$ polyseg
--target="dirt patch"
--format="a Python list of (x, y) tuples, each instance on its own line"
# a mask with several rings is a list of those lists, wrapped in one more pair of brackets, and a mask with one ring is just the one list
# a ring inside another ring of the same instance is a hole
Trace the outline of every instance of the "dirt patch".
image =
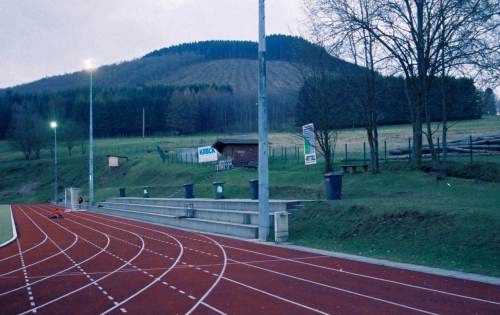
[(33, 182), (25, 184), (19, 189), (17, 194), (27, 195), (31, 194), (35, 191), (40, 187), (40, 183), (38, 182)]

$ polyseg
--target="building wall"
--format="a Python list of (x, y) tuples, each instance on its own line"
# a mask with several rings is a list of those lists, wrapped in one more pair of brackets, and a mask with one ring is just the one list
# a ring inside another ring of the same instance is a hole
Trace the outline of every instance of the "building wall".
[(239, 145), (228, 145), (224, 148), (223, 155), (226, 158), (232, 158), (234, 166), (247, 166), (249, 162), (258, 163), (258, 145), (237, 144)]

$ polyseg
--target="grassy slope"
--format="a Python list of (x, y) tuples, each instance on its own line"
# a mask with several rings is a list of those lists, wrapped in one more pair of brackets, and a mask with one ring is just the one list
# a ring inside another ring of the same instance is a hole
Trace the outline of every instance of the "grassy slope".
[(0, 244), (1, 244), (6, 241), (12, 237), (12, 231), (11, 216), (10, 207), (7, 205), (0, 205)]
[[(500, 240), (497, 232), (500, 228), (500, 183), (448, 177), (445, 181), (436, 181), (435, 177), (421, 172), (408, 171), (405, 162), (392, 162), (384, 165), (384, 171), (378, 175), (364, 174), (348, 175), (344, 177), (344, 202), (331, 204), (315, 203), (291, 217), (292, 240), (299, 244), (385, 258), (500, 276)], [(129, 195), (139, 196), (143, 187), (149, 186), (152, 197), (182, 196), (182, 184), (194, 181), (196, 197), (209, 197), (212, 193), (211, 181), (222, 180), (226, 182), (226, 197), (248, 197), (248, 180), (258, 177), (255, 170), (240, 169), (214, 174), (211, 166), (205, 166), (162, 163), (155, 150), (148, 153), (129, 154), (129, 162), (117, 169), (107, 169), (105, 155), (96, 156), (96, 200), (102, 200), (110, 196), (116, 196), (119, 187), (126, 187)], [(49, 158), (28, 162), (17, 160), (18, 154), (11, 151), (5, 142), (0, 142), (0, 202), (37, 202), (49, 200), (52, 190), (52, 162)], [(275, 161), (270, 164), (271, 198), (295, 198), (315, 200), (324, 198), (323, 174), (322, 165), (307, 167), (297, 161)], [(191, 147), (211, 142), (218, 135), (197, 135), (182, 138), (112, 139), (99, 139), (95, 146), (104, 153), (111, 147), (149, 144), (153, 147), (159, 143), (167, 147)], [(60, 162), (60, 186), (74, 186), (83, 188), (83, 194), (87, 194), (87, 158), (79, 155), (69, 158), (63, 155)], [(500, 120), (495, 118), (479, 121), (460, 122), (452, 129), (457, 134), (498, 133)], [(409, 130), (409, 126), (391, 126), (382, 128), (380, 136), (404, 143), (405, 135)], [(343, 131), (340, 141), (348, 140), (353, 147), (362, 147), (363, 130)], [(290, 134), (271, 134), (271, 142), (280, 145), (300, 142)], [(500, 157), (478, 157), (500, 169)], [(465, 165), (466, 159), (457, 159), (457, 165)]]

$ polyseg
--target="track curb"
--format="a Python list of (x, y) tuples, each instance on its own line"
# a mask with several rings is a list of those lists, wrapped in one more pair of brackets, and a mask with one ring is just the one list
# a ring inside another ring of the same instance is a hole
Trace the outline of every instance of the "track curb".
[[(139, 222), (147, 223), (153, 225), (167, 227), (196, 233), (216, 236), (239, 240), (274, 247), (291, 249), (316, 254), (343, 259), (367, 263), (417, 272), (469, 281), (473, 281), (488, 284), (496, 285), (500, 286), (500, 278), (471, 273), (450, 270), (413, 264), (396, 262), (388, 260), (361, 256), (313, 248), (304, 246), (289, 244), (280, 244), (272, 242), (264, 242), (257, 239), (248, 239), (227, 235), (208, 232), (202, 232), (190, 229), (143, 221), (137, 219), (125, 218), (126, 219)], [(124, 218), (116, 215), (104, 214), (106, 215), (119, 218)], [(92, 211), (90, 208), (89, 210), (96, 214), (103, 214)]]
[(8, 240), (0, 244), (0, 248), (5, 246), (17, 239), (17, 231), (15, 223), (13, 216), (12, 207), (13, 206), (9, 205), (10, 211), (11, 220), (12, 232), (12, 237)]
[(337, 252), (312, 248), (304, 246), (288, 244), (265, 243), (261, 242), (260, 244), (271, 246), (296, 250), (338, 258), (367, 263), (384, 266), (423, 273), (459, 279), (464, 280), (473, 281), (500, 286), (500, 278), (471, 273), (450, 270), (413, 264), (396, 262), (383, 259), (373, 258)]

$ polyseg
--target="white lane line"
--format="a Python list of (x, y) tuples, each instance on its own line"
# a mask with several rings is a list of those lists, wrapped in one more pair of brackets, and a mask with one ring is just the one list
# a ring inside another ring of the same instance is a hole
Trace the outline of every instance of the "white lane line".
[(201, 303), (201, 304), (207, 307), (212, 310), (221, 315), (227, 315), (227, 314), (216, 308), (204, 302)]
[[(94, 280), (90, 280), (90, 275), (88, 275), (74, 259), (65, 252), (63, 252), (64, 256), (69, 260), (70, 260), (74, 267), (80, 268), (89, 280), (92, 285), (93, 281)], [(44, 216), (42, 216), (44, 219), (73, 235), (78, 238), (77, 234), (64, 227), (58, 223), (56, 223), (49, 219)], [(23, 213), (38, 229), (42, 231), (42, 228), (22, 209), (20, 209)], [(55, 242), (54, 242), (52, 238), (48, 237), (49, 241), (59, 250), (62, 251), (62, 250), (59, 245)], [(32, 211), (36, 214), (40, 216), (40, 215), (34, 208), (30, 207), (25, 207), (28, 209)], [(32, 310), (37, 311), (37, 307)], [(107, 294), (106, 290), (102, 293)]]
[[(199, 304), (203, 302), (206, 298), (214, 289), (221, 280), (226, 268), (227, 264), (227, 256), (224, 249), (221, 244), (209, 237), (201, 234), (199, 234), (207, 239), (211, 241), (205, 243), (215, 244), (221, 251), (224, 257), (223, 262), (223, 266), (221, 271), (216, 280), (212, 285), (198, 301), (186, 314), (187, 315), (191, 314), (198, 306)], [(182, 248), (184, 248), (182, 244), (177, 239), (173, 237), (169, 234), (165, 232), (157, 230), (139, 226), (121, 221), (111, 220), (112, 219), (103, 218), (106, 220), (112, 221), (123, 224), (140, 228), (162, 234), (175, 239)], [(89, 213), (88, 216), (95, 217)]]
[[(19, 253), (19, 255), (23, 272), (24, 276), (24, 282), (25, 280), (27, 290), (28, 298), (32, 307), (36, 306), (36, 304), (32, 295), (31, 288), (29, 284), (28, 275), (27, 277), (26, 267), (23, 254), (22, 253), (19, 240), (18, 238), (16, 241)], [(32, 311), (35, 312), (36, 312), (36, 310)]]
[[(182, 294), (185, 295), (185, 291), (183, 291), (172, 285), (169, 285), (167, 282), (163, 281), (161, 283)], [(208, 304), (202, 301), (200, 302), (206, 306), (213, 310), (219, 314), (227, 315), (227, 314)], [(218, 245), (224, 255), (224, 264), (223, 268), (221, 272), (221, 277), (225, 270), (227, 263), (227, 258), (223, 249), (222, 246)], [(220, 280), (220, 277), (214, 283), (210, 289), (204, 295), (203, 299), (212, 291)], [(169, 237), (172, 237), (167, 233), (161, 231), (154, 231), (163, 234)], [(192, 300), (197, 300), (194, 296), (188, 294), (188, 298)], [(186, 315), (190, 312), (196, 308), (199, 303), (196, 303)], [(183, 248), (183, 245), (179, 242), (181, 249)], [(186, 265), (185, 261), (180, 264)], [(115, 221), (117, 223), (123, 223), (119, 221)], [(161, 276), (156, 279), (160, 280)], [(94, 217), (96, 216), (89, 215), (88, 216)], [(106, 219), (110, 221), (114, 221), (114, 220)], [(155, 254), (157, 252), (151, 251)], [(172, 256), (168, 258), (173, 259)], [(217, 273), (213, 275), (218, 276)], [(218, 243), (213, 240), (213, 242)], [(200, 270), (202, 268), (197, 268)], [(178, 241), (177, 239), (174, 240)], [(147, 238), (149, 237), (144, 237)], [(218, 255), (213, 255), (216, 256)]]
[[(136, 255), (131, 258), (125, 263), (121, 266), (113, 271), (99, 278), (94, 282), (86, 285), (67, 293), (38, 306), (37, 309), (53, 303), (62, 299), (70, 295), (80, 291), (99, 281), (100, 281), (109, 277), (123, 268), (132, 261), (134, 260), (142, 254), (145, 244), (144, 246), (144, 242), (140, 237), (139, 239), (142, 243), (141, 249), (140, 249)], [(102, 232), (87, 226), (88, 228), (97, 232), (101, 234), (105, 234)], [(70, 220), (68, 221), (74, 222), (83, 226), (86, 226), (70, 219), (66, 218), (65, 220)], [(25, 312), (20, 314), (21, 315), (27, 314), (29, 312)], [(94, 244), (96, 247), (100, 248), (98, 245)], [(135, 233), (129, 232), (133, 235)]]
[[(158, 282), (169, 272), (174, 269), (174, 268), (178, 263), (184, 252), (183, 246), (176, 238), (169, 236), (170, 237), (177, 242), (178, 242), (180, 250), (176, 260), (172, 265), (157, 278), (125, 299), (121, 301), (118, 305), (114, 305), (113, 307), (109, 308), (100, 314), (106, 314), (117, 308), (132, 299), (146, 290)], [(141, 252), (145, 247), (144, 239), (137, 234), (136, 233), (100, 222), (96, 221), (90, 219), (85, 216), (79, 216), (81, 218), (88, 221), (98, 223), (96, 224), (107, 226), (114, 229), (124, 231), (128, 233), (134, 234), (140, 238), (143, 245)]]
[(287, 274), (269, 269), (261, 267), (230, 259), (230, 260), (238, 263), (244, 265), (272, 273), (282, 276), (301, 281), (312, 284), (335, 290), (365, 298), (389, 304), (407, 309), (413, 310), (419, 312), (432, 315), (437, 314), (432, 312), (416, 308), (403, 304), (364, 294), (350, 290), (345, 289), (333, 286), (303, 278)]
[[(45, 276), (41, 277), (40, 279), (33, 282), (30, 284), (33, 285), (42, 282), (51, 278), (59, 275), (62, 274), (67, 271), (74, 268), (75, 267), (71, 266), (67, 268), (55, 273)], [(92, 259), (101, 253), (109, 246), (109, 242), (110, 242), (109, 238), (107, 238), (107, 243), (105, 247), (101, 251), (90, 257), (79, 263), (80, 264), (82, 264)], [(26, 285), (24, 285), (17, 288), (11, 289), (11, 290), (0, 293), (0, 297), (22, 289), (26, 287)], [(45, 235), (48, 240), (48, 236), (46, 233)], [(26, 251), (22, 252), (26, 254)], [(34, 278), (33, 276), (32, 279)]]
[[(392, 280), (376, 277), (358, 273), (346, 271), (346, 270), (328, 267), (297, 260), (283, 257), (254, 251), (231, 246), (223, 245), (224, 247), (256, 254), (276, 258), (284, 261), (288, 261), (309, 266), (321, 269), (347, 274), (358, 277), (360, 277), (403, 286), (426, 291), (443, 294), (466, 299), (482, 302), (498, 305), (500, 305), (500, 302), (497, 302), (489, 300), (473, 297), (455, 293), (420, 286)], [(323, 257), (327, 258), (330, 256), (325, 256)]]
[[(76, 243), (78, 239), (76, 236), (73, 242), (70, 246), (67, 247), (62, 251), (57, 252), (52, 255), (46, 257), (40, 260), (34, 262), (26, 266), (25, 268), (28, 268), (37, 265), (50, 259), (57, 256), (62, 254), (73, 247)], [(0, 274), (0, 277), (2, 277), (13, 273), (21, 270), (23, 268), (19, 268), (2, 274)], [(46, 233), (42, 231), (45, 235)]]
[[(41, 234), (45, 236), (44, 237), (43, 240), (42, 240), (35, 245), (29, 248), (22, 251), (22, 254), (25, 254), (31, 251), (44, 244), (47, 240), (47, 234)], [(0, 259), (0, 262), (16, 257), (20, 255), (21, 254), (17, 253), (10, 256), (6, 257)], [(13, 217), (13, 211), (11, 211), (12, 215)]]
[(306, 305), (293, 301), (277, 295), (271, 293), (251, 286), (237, 281), (226, 277), (223, 277), (222, 279), (242, 286), (247, 288), (264, 294), (275, 298), (295, 305), (309, 310), (317, 313), (326, 315), (330, 313), (327, 313), (322, 311)]

